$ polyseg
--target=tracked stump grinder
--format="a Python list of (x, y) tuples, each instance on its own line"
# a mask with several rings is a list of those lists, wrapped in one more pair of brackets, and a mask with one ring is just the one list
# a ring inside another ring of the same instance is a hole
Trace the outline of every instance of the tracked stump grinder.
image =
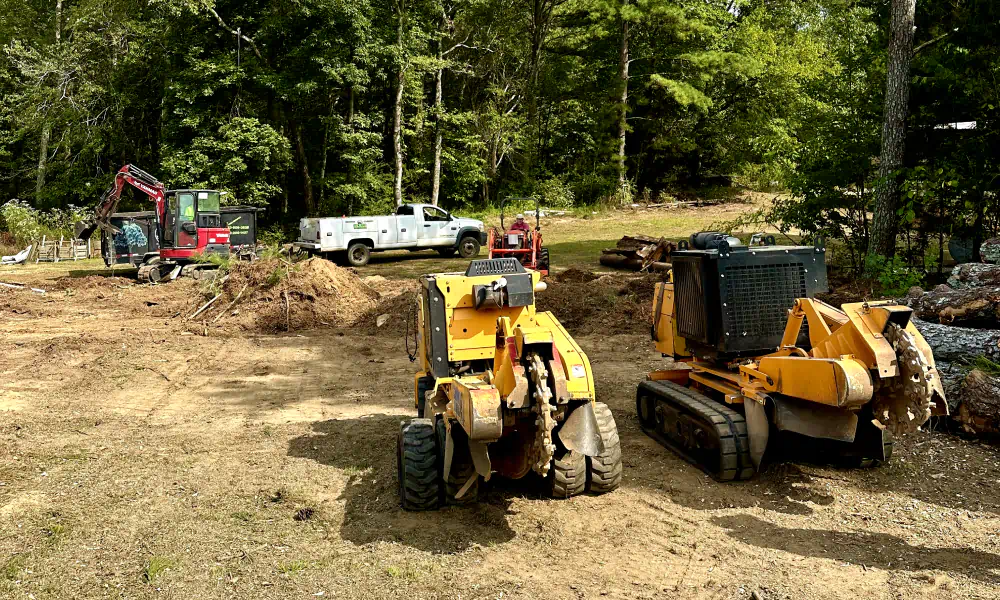
[(588, 492), (599, 494), (618, 488), (622, 474), (621, 453), (615, 421), (607, 405), (597, 402), (589, 359), (551, 313), (535, 311), (535, 293), (546, 289), (539, 272), (527, 270), (515, 257), (472, 261), (465, 273), (449, 273), (424, 276), (417, 304), (416, 354), (420, 369), (413, 379), (417, 417), (401, 423), (397, 441), (398, 482), (401, 507), (410, 510), (432, 510), (442, 505), (476, 501), (480, 481), (488, 481), (494, 473), (514, 480), (537, 472), (553, 497), (565, 498)]
[(850, 303), (838, 309), (812, 297), (827, 290), (824, 241), (820, 240), (813, 246), (778, 246), (770, 236), (760, 245), (743, 245), (738, 238), (715, 232), (695, 233), (672, 254), (672, 269), (666, 280), (655, 287), (651, 335), (659, 352), (675, 361), (672, 368), (654, 371), (637, 388), (636, 405), (639, 421), (646, 433), (720, 481), (749, 479), (765, 458), (779, 451), (788, 458), (865, 466), (889, 460), (894, 436), (914, 431), (933, 415), (948, 414), (943, 389), (929, 346), (911, 322), (912, 309), (889, 302)]

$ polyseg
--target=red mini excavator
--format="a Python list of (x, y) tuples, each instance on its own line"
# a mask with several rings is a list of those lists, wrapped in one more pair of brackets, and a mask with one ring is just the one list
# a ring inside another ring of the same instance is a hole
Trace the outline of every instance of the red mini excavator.
[(168, 276), (172, 279), (179, 273), (186, 274), (202, 267), (213, 268), (211, 264), (200, 263), (196, 258), (211, 255), (228, 256), (230, 251), (229, 240), (230, 232), (223, 222), (220, 212), (220, 192), (212, 190), (167, 190), (161, 182), (138, 167), (128, 164), (119, 170), (111, 187), (104, 193), (91, 218), (76, 224), (76, 237), (85, 240), (99, 227), (113, 235), (119, 232), (109, 219), (117, 208), (124, 186), (128, 184), (148, 196), (155, 205), (156, 224), (155, 229), (159, 251), (147, 253), (139, 266), (139, 280), (154, 283)]

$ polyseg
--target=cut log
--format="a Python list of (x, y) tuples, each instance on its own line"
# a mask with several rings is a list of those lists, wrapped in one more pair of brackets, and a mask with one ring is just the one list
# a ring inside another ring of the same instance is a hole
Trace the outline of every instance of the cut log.
[(958, 325), (969, 327), (981, 327), (996, 328), (1000, 327), (1000, 286), (980, 287), (955, 290), (942, 285), (920, 295), (912, 294), (906, 298), (906, 303), (913, 309), (916, 316), (924, 321)]
[(1000, 265), (983, 263), (966, 263), (955, 266), (947, 282), (949, 286), (955, 289), (963, 289), (985, 287), (1000, 287)]
[(636, 271), (640, 271), (644, 269), (655, 272), (664, 272), (670, 270), (671, 266), (670, 263), (654, 261), (647, 264), (641, 259), (615, 254), (608, 253), (602, 255), (599, 260), (602, 265), (618, 269), (623, 269)]
[(963, 397), (963, 384), (971, 364), (977, 357), (985, 357), (1000, 363), (1000, 330), (980, 330), (939, 324), (913, 319), (914, 324), (932, 349), (935, 362), (943, 383), (950, 412), (954, 415)]
[(965, 431), (978, 435), (993, 436), (1000, 435), (1000, 378), (977, 369), (971, 371), (965, 379), (961, 391), (962, 401), (959, 407), (957, 418)]

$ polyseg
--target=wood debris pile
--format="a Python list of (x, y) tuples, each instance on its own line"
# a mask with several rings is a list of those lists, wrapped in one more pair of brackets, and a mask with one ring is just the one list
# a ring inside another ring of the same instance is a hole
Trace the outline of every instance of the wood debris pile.
[(631, 236), (626, 235), (619, 240), (615, 248), (602, 250), (600, 261), (602, 265), (614, 268), (638, 271), (665, 271), (670, 269), (670, 255), (677, 248), (677, 244), (662, 237), (658, 238), (643, 235)]

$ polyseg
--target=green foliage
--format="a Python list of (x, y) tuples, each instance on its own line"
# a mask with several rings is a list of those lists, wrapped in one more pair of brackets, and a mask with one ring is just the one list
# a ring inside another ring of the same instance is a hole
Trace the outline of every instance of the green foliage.
[(920, 271), (907, 265), (899, 256), (895, 256), (890, 259), (877, 255), (870, 255), (865, 257), (865, 272), (870, 274), (878, 283), (883, 294), (896, 297), (900, 297), (906, 294), (911, 287), (922, 285), (924, 274)]
[(61, 237), (72, 238), (74, 234), (74, 224), (85, 216), (85, 211), (71, 206), (64, 209), (53, 209), (46, 211), (37, 210), (26, 203), (18, 200), (11, 200), (0, 206), (0, 231), (5, 231), (9, 233), (17, 245), (24, 246), (35, 242), (45, 236), (51, 239)]

